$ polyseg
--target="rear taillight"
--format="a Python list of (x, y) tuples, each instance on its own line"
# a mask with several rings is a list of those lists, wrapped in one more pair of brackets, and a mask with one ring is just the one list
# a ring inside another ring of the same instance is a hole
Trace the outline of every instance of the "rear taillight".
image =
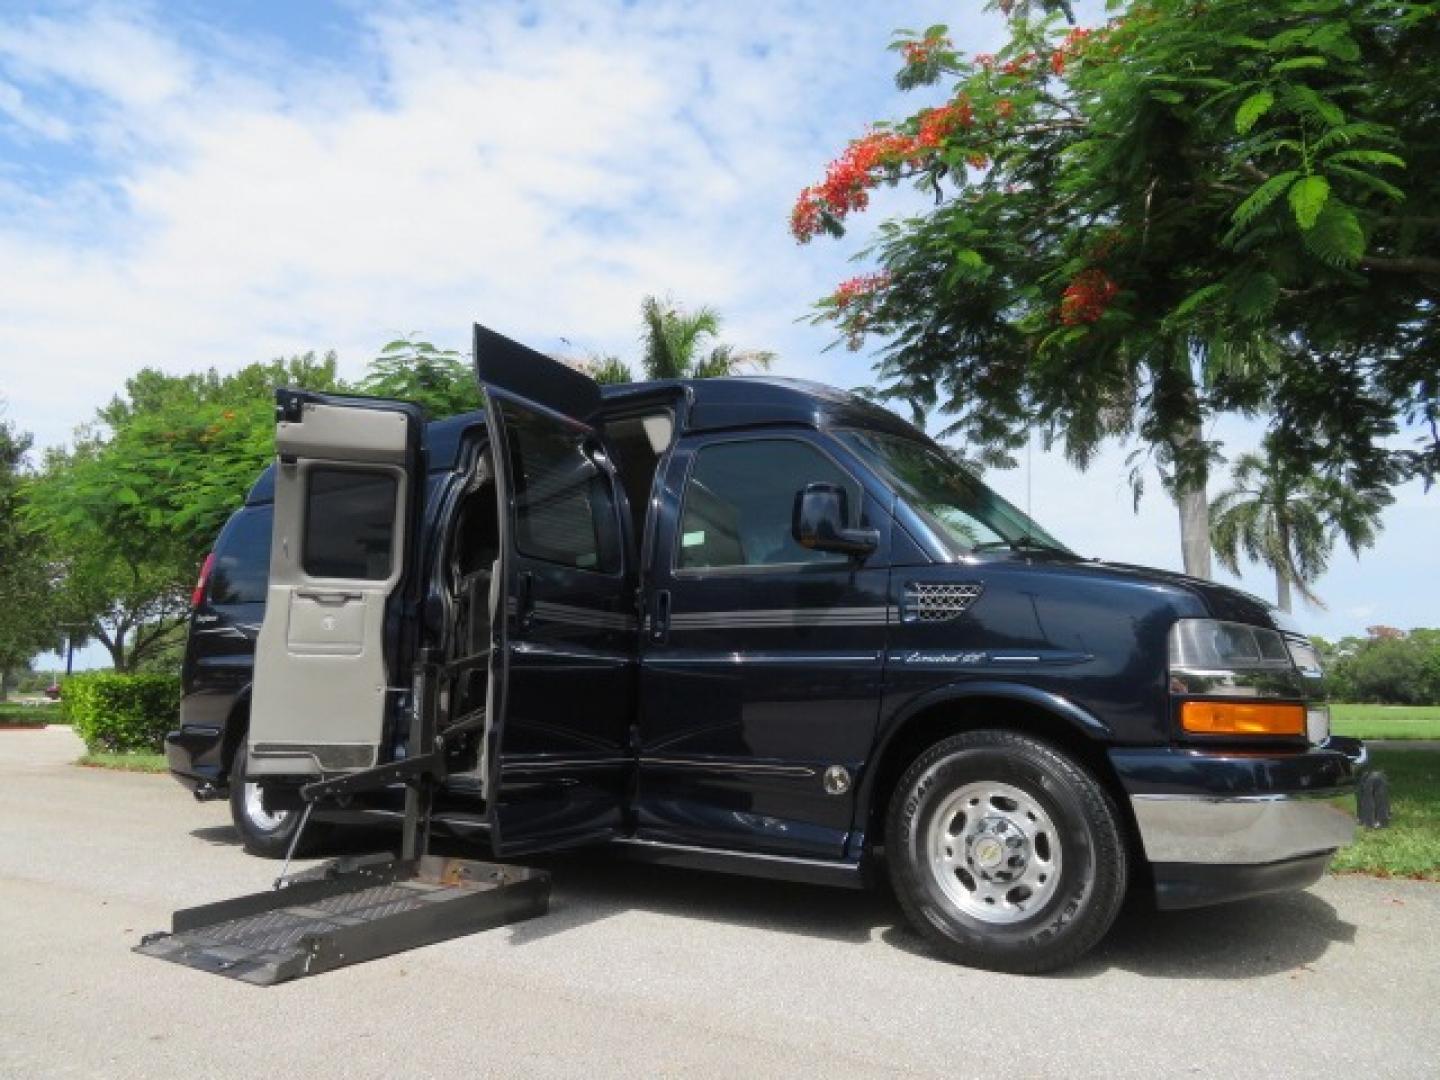
[(200, 569), (199, 576), (191, 597), (191, 608), (198, 608), (203, 601), (211, 573), (215, 556), (212, 552), (205, 557)]

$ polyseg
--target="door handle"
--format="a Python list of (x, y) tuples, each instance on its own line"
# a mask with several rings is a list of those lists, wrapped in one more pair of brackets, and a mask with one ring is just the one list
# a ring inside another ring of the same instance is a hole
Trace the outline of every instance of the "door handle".
[(357, 592), (340, 591), (330, 592), (297, 589), (295, 595), (301, 598), (309, 599), (321, 604), (342, 604), (351, 600), (358, 600), (362, 599), (362, 594)]
[(655, 642), (662, 642), (666, 640), (670, 626), (671, 608), (671, 595), (669, 590), (659, 590), (655, 595), (655, 601), (651, 624), (651, 640)]
[(528, 632), (532, 626), (534, 617), (533, 582), (533, 573), (529, 571), (523, 571), (519, 576), (517, 592), (517, 618), (518, 628), (521, 633)]

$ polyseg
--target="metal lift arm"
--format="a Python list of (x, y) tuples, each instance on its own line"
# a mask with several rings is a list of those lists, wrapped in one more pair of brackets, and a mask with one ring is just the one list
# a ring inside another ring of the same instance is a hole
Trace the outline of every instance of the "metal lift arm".
[(427, 654), (416, 665), (408, 757), (399, 761), (302, 787), (305, 813), (296, 841), (317, 801), (403, 782), (407, 787), (401, 858), (384, 855), (338, 860), (287, 879), (283, 873), (272, 890), (175, 912), (171, 931), (148, 934), (134, 951), (258, 985), (271, 985), (540, 915), (548, 909), (550, 879), (544, 871), (477, 861), (439, 858), (428, 854), (431, 810), (435, 789), (447, 776), (447, 739), (483, 727), (483, 713), (463, 717), (437, 735), (436, 676), (452, 673)]

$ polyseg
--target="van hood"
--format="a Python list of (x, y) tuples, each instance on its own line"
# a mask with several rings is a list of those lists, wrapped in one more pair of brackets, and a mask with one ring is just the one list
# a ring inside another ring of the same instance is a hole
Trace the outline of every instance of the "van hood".
[(1259, 597), (1234, 587), (1176, 572), (1135, 565), (1101, 561), (1099, 565), (1116, 572), (1184, 588), (1200, 597), (1215, 618), (1230, 621), (1271, 627), (1278, 630), (1297, 632), (1290, 618), (1273, 605)]
[(1085, 575), (1111, 578), (1133, 584), (1153, 584), (1184, 591), (1196, 597), (1212, 618), (1267, 627), (1293, 634), (1303, 633), (1293, 618), (1261, 598), (1239, 589), (1179, 572), (1138, 565), (1026, 551), (1022, 553), (997, 553), (996, 557), (1007, 561), (1022, 560)]
[(1274, 605), (1255, 595), (1230, 586), (1178, 572), (1137, 565), (1098, 560), (1092, 564), (1131, 578), (1150, 581), (1184, 589), (1199, 597), (1215, 619), (1269, 627), (1283, 632), (1303, 633), (1292, 618)]

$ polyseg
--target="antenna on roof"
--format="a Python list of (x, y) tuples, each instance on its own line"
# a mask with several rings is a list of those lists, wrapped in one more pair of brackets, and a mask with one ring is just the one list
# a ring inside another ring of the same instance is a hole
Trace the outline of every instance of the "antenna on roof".
[(1033, 429), (1027, 431), (1026, 476), (1026, 514), (1033, 522), (1033, 463), (1032, 459), (1033, 439)]

